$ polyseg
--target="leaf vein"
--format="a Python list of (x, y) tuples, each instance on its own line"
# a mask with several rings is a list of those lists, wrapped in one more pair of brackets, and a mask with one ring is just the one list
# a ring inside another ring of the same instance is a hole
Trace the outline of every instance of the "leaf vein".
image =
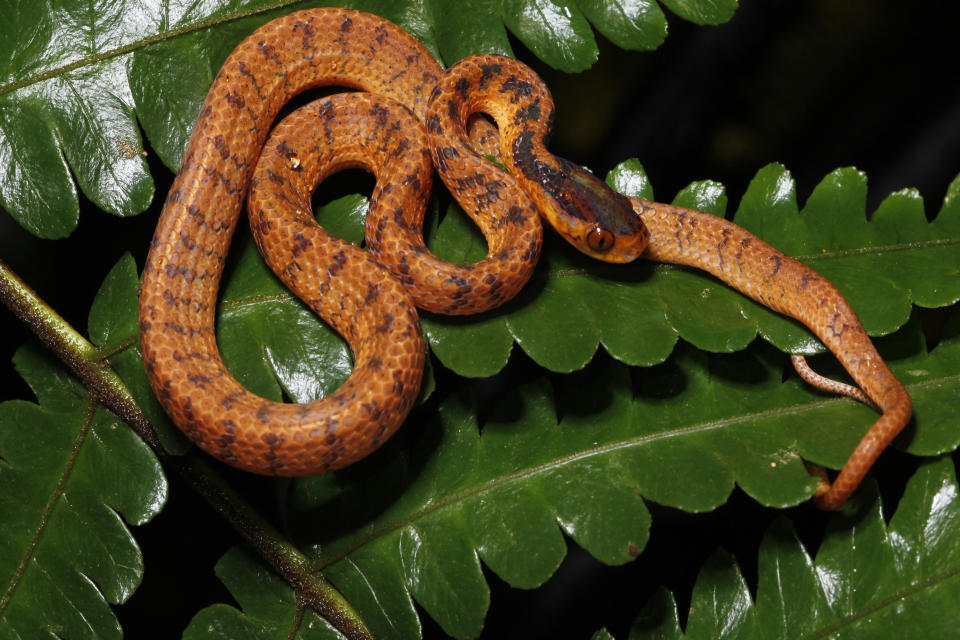
[(239, 10), (216, 17), (210, 18), (152, 35), (109, 50), (85, 56), (66, 64), (38, 73), (30, 75), (20, 80), (0, 86), (0, 96), (14, 92), (25, 87), (67, 74), (78, 69), (133, 52), (151, 45), (218, 25), (261, 14), (296, 4), (302, 0), (279, 0), (255, 9)]
[(64, 493), (67, 481), (71, 475), (75, 463), (84, 442), (92, 429), (94, 413), (97, 405), (95, 399), (90, 395), (83, 423), (77, 434), (56, 485), (50, 495), (41, 513), (39, 521), (33, 533), (25, 551), (13, 574), (5, 592), (0, 599), (0, 617), (2, 617), (25, 573), (28, 564), (33, 560), (43, 534), (57, 504)]

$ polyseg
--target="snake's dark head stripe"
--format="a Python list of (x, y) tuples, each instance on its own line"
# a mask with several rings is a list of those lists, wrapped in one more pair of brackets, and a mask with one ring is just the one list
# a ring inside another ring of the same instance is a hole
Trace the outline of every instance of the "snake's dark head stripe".
[(541, 183), (552, 198), (554, 211), (545, 213), (554, 227), (581, 252), (600, 260), (617, 263), (630, 262), (639, 257), (646, 248), (648, 241), (648, 231), (626, 197), (614, 191), (590, 172), (573, 163), (557, 157), (561, 171), (544, 166), (541, 171)]

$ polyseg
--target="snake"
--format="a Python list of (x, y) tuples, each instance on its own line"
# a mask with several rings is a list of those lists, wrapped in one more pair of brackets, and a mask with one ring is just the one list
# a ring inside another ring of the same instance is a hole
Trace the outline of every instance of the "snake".
[[(273, 476), (311, 476), (349, 466), (375, 450), (402, 425), (417, 399), (427, 351), (417, 309), (452, 315), (480, 313), (503, 305), (524, 287), (537, 263), (543, 243), (542, 220), (585, 255), (612, 263), (629, 263), (639, 258), (701, 268), (755, 300), (808, 326), (843, 364), (856, 386), (836, 382), (813, 373), (801, 355), (791, 358), (802, 378), (815, 386), (865, 402), (882, 412), (832, 483), (822, 471), (813, 500), (823, 509), (839, 509), (913, 413), (908, 393), (883, 362), (849, 304), (825, 278), (722, 217), (617, 194), (587, 170), (546, 151), (555, 109), (548, 89), (532, 70), (511, 58), (489, 54), (467, 57), (445, 71), (415, 37), (383, 18), (357, 10), (322, 8), (295, 12), (269, 22), (252, 33), (228, 56), (206, 97), (160, 216), (143, 271), (139, 305), (140, 345), (147, 377), (161, 405), (183, 432), (207, 453), (242, 470)], [(215, 316), (219, 283), (232, 236), (246, 200), (254, 241), (275, 274), (349, 343), (354, 357), (352, 375), (329, 396), (307, 403), (273, 402), (248, 391), (226, 370), (215, 339)], [(444, 262), (427, 250), (421, 233), (434, 170), (484, 235), (488, 249), (486, 258), (467, 266)], [(310, 202), (315, 185), (337, 172), (359, 166), (377, 177), (365, 221), (365, 249), (335, 237), (316, 223)], [(308, 103), (273, 125), (289, 100), (319, 85), (356, 89)]]

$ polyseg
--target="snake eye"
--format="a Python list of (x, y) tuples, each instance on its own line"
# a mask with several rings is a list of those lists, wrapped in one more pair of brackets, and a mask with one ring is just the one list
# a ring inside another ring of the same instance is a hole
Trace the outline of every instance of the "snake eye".
[(600, 253), (604, 253), (610, 250), (614, 244), (614, 237), (612, 233), (602, 226), (598, 225), (589, 231), (586, 237), (587, 244), (591, 250)]

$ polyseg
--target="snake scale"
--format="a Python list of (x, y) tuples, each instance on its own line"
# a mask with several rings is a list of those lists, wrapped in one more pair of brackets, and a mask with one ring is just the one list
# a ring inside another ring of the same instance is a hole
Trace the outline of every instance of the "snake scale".
[[(869, 402), (882, 412), (832, 485), (823, 477), (814, 500), (823, 508), (838, 509), (912, 414), (909, 396), (880, 358), (849, 305), (827, 280), (726, 220), (704, 213), (617, 195), (589, 173), (545, 151), (554, 109), (549, 93), (533, 72), (512, 59), (489, 55), (469, 57), (445, 72), (414, 37), (382, 18), (350, 9), (312, 9), (291, 14), (264, 25), (238, 46), (223, 65), (205, 101), (159, 221), (144, 271), (140, 302), (141, 347), (148, 376), (157, 397), (178, 426), (205, 451), (241, 469), (271, 475), (309, 475), (345, 467), (373, 451), (403, 423), (418, 392), (426, 352), (416, 308), (449, 314), (476, 313), (502, 305), (524, 287), (538, 259), (542, 242), (541, 217), (586, 255), (613, 262), (629, 262), (639, 257), (701, 268), (761, 303), (806, 324), (842, 362), (859, 389), (821, 378), (794, 356), (796, 369), (813, 385)], [(250, 225), (259, 248), (275, 274), (349, 342), (354, 353), (354, 372), (331, 396), (306, 404), (272, 403), (244, 389), (224, 367), (214, 336), (217, 291), (231, 237), (249, 190)], [(483, 231), (488, 243), (488, 257), (472, 266), (441, 262), (424, 247), (421, 229), (434, 166), (452, 194)], [(311, 195), (317, 183), (334, 172), (351, 167), (364, 167), (377, 176), (366, 221), (366, 251), (327, 234), (312, 218)], [(359, 93), (333, 95), (296, 110), (270, 131), (284, 105), (303, 90), (322, 85), (356, 88)], [(477, 152), (499, 156), (499, 167)], [(497, 129), (476, 113), (489, 114)]]

